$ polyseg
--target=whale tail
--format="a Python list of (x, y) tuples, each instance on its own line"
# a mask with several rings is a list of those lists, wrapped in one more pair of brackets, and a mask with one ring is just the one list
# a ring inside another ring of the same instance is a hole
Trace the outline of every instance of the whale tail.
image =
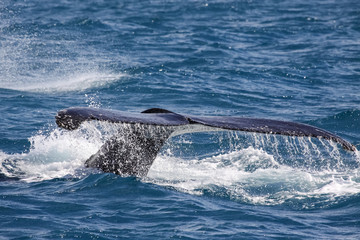
[(129, 123), (129, 126), (118, 130), (118, 133), (106, 141), (97, 153), (93, 155), (85, 162), (85, 166), (100, 169), (105, 172), (109, 172), (125, 176), (136, 176), (141, 177), (146, 175), (161, 148), (167, 139), (173, 135), (196, 131), (214, 131), (220, 129), (292, 136), (309, 137), (321, 138), (339, 143), (345, 150), (352, 151), (356, 151), (355, 146), (343, 139), (331, 133), (316, 127), (299, 123), (265, 119), (233, 117), (199, 117), (187, 115), (181, 115), (167, 110), (156, 108), (149, 109), (141, 113), (130, 113), (113, 110), (109, 110), (90, 108), (69, 108), (58, 112), (56, 116), (56, 122), (58, 126), (69, 130), (73, 130), (79, 127), (82, 122), (91, 120), (104, 121), (115, 123)]
[(88, 167), (100, 169), (105, 172), (109, 172), (124, 176), (134, 176), (141, 177), (146, 176), (152, 164), (161, 148), (170, 135), (173, 131), (173, 129), (169, 127), (146, 126), (142, 126), (140, 131), (138, 126), (129, 126), (118, 130), (119, 132), (104, 143), (104, 144), (97, 153), (93, 155), (85, 162), (85, 166)]

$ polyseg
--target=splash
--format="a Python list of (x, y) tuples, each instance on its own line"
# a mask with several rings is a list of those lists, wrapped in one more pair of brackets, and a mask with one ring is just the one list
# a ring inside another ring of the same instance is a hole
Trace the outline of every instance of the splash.
[(286, 204), (301, 208), (312, 208), (318, 205), (324, 206), (334, 204), (339, 201), (339, 199), (355, 195), (360, 193), (360, 180), (359, 169), (354, 169), (346, 171), (330, 171), (326, 170), (320, 171), (310, 171), (306, 169), (296, 168), (284, 165), (277, 162), (273, 156), (260, 149), (256, 149), (252, 147), (235, 151), (225, 154), (215, 155), (206, 159), (188, 160), (164, 155), (159, 157), (154, 163), (145, 181), (171, 188), (194, 195), (208, 195), (231, 199), (251, 204), (264, 205), (273, 205)]
[[(45, 34), (46, 30), (49, 26), (44, 26), (39, 23), (26, 24), (22, 25), (16, 24), (16, 14), (6, 21), (0, 21), (0, 88), (23, 91), (38, 92), (56, 92), (81, 91), (92, 88), (100, 88), (122, 80), (125, 74), (114, 70), (111, 62), (107, 56), (101, 55), (91, 45), (87, 46), (81, 38), (75, 37), (70, 39), (66, 36), (62, 36), (61, 30), (54, 30), (55, 36)], [(3, 20), (1, 15), (0, 20)]]
[[(227, 149), (227, 153), (221, 153), (214, 151), (211, 156), (196, 159), (192, 158), (188, 159), (176, 156), (173, 149), (170, 145), (164, 154), (156, 159), (145, 181), (172, 188), (182, 192), (197, 195), (208, 195), (227, 198), (251, 204), (270, 205), (288, 204), (302, 209), (335, 204), (344, 198), (355, 195), (360, 193), (359, 152), (351, 153), (345, 152), (335, 144), (324, 141), (305, 138), (295, 138), (291, 137), (229, 132), (219, 136), (217, 146), (221, 145), (223, 149)], [(177, 142), (184, 144), (188, 143), (193, 144), (189, 139), (181, 139)], [(200, 148), (204, 148), (210, 144), (205, 142)]]
[[(359, 153), (351, 154), (328, 142), (305, 138), (297, 138), (282, 136), (272, 136), (248, 133), (238, 133), (225, 131), (221, 132), (188, 134), (176, 136), (169, 140), (155, 160), (147, 176), (138, 180), (171, 188), (183, 192), (196, 195), (207, 195), (230, 199), (251, 204), (270, 205), (288, 204), (297, 206), (301, 208), (312, 208), (319, 205), (323, 206), (337, 203), (340, 199), (355, 195), (360, 194)], [(85, 161), (92, 155), (98, 151), (105, 141), (115, 134), (119, 133), (119, 129), (126, 129), (130, 124), (115, 124), (100, 122), (85, 122), (78, 130), (70, 131), (52, 129), (47, 132), (41, 132), (30, 138), (31, 147), (27, 153), (10, 155), (0, 152), (0, 173), (8, 177), (16, 177), (26, 181), (40, 181), (58, 178), (82, 178), (88, 176), (92, 170), (83, 168)]]
[(25, 181), (40, 181), (69, 176), (72, 177), (81, 177), (84, 171), (84, 162), (93, 154), (97, 152), (107, 136), (107, 133), (99, 131), (95, 124), (84, 123), (82, 127), (74, 131), (64, 131), (60, 129), (49, 130), (49, 132), (40, 132), (29, 139), (31, 146), (28, 152), (24, 153), (11, 155), (3, 153), (0, 154), (0, 172), (7, 177), (17, 177)]
[(76, 46), (76, 41), (60, 41), (49, 45), (49, 43), (45, 44), (43, 39), (35, 35), (6, 36), (0, 39), (0, 88), (23, 91), (40, 92), (53, 92), (82, 91), (91, 88), (98, 88), (103, 87), (115, 82), (121, 81), (126, 74), (114, 71), (101, 62), (104, 60), (96, 56), (89, 56), (87, 52)]
[(40, 77), (22, 80), (14, 80), (10, 82), (1, 81), (0, 88), (4, 88), (9, 89), (22, 91), (37, 92), (58, 92), (79, 91), (83, 91), (87, 89), (104, 87), (110, 84), (121, 80), (125, 75), (121, 73), (116, 74), (114, 73), (94, 71), (89, 71), (87, 72), (80, 72), (68, 74), (64, 74), (63, 76), (56, 76), (58, 75), (51, 76), (47, 75), (45, 79), (44, 75)]

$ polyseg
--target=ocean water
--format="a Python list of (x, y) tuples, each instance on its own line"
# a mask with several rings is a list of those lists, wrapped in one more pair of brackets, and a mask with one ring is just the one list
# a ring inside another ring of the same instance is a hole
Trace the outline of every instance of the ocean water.
[(275, 136), (237, 132), (218, 132), (190, 133), (173, 137), (166, 142), (145, 178), (123, 177), (84, 167), (84, 162), (122, 125), (88, 122), (75, 131), (62, 130), (56, 126), (54, 117), (59, 110), (74, 106), (86, 106), (136, 112), (155, 107), (164, 108), (175, 112), (197, 115), (258, 117), (307, 123), (330, 131), (344, 138), (360, 149), (360, 2), (356, 0), (332, 1), (269, 0), (227, 1), (218, 0), (168, 1), (162, 0), (130, 1), (69, 1), (1, 0), (0, 8), (0, 239), (360, 239), (360, 152), (350, 153), (333, 143), (317, 139)]

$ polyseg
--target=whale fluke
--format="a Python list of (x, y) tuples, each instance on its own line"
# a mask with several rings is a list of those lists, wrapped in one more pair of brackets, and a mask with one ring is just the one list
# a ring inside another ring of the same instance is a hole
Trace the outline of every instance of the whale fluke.
[(325, 130), (306, 124), (275, 120), (251, 118), (220, 116), (195, 116), (178, 114), (168, 110), (157, 108), (153, 108), (146, 110), (141, 113), (131, 113), (120, 111), (81, 107), (75, 107), (59, 111), (56, 116), (56, 122), (59, 127), (70, 130), (77, 129), (83, 122), (92, 120), (119, 123), (139, 124), (143, 126), (140, 130), (134, 127), (119, 130), (119, 133), (106, 141), (99, 151), (88, 159), (85, 164), (88, 167), (98, 168), (106, 172), (110, 172), (125, 176), (145, 176), (150, 168), (157, 154), (167, 139), (178, 130), (183, 130), (194, 125), (206, 126), (199, 131), (212, 131), (212, 129), (221, 129), (291, 136), (312, 137), (329, 140), (339, 143), (345, 150), (352, 151), (356, 151), (355, 146), (343, 139)]

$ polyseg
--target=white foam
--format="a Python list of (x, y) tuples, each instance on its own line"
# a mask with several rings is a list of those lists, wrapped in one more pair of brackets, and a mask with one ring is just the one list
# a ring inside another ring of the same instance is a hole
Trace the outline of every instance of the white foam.
[(206, 186), (215, 185), (227, 188), (235, 184), (243, 182), (257, 169), (266, 168), (277, 169), (278, 165), (274, 160), (272, 156), (260, 150), (249, 147), (249, 148), (225, 154), (221, 154), (216, 156), (199, 160), (184, 160), (179, 158), (162, 156), (158, 157), (152, 166), (148, 174), (148, 178), (160, 185), (170, 185), (178, 189), (182, 189), (188, 192), (198, 194), (198, 190)]
[(254, 204), (268, 205), (281, 204), (287, 201), (306, 199), (310, 197), (317, 199), (326, 198), (329, 200), (341, 196), (346, 196), (360, 193), (360, 179), (358, 176), (358, 169), (340, 172), (334, 171), (311, 171), (306, 169), (296, 168), (279, 164), (275, 161), (273, 156), (261, 150), (251, 147), (234, 151), (227, 154), (216, 155), (210, 158), (195, 160), (186, 160), (170, 156), (161, 156), (156, 159), (145, 181), (173, 188), (190, 194), (201, 195), (205, 193), (210, 193), (215, 195), (224, 196)]
[(318, 174), (318, 176), (321, 180), (325, 182), (325, 184), (314, 191), (314, 194), (330, 194), (334, 196), (339, 196), (360, 193), (360, 179), (358, 175), (359, 171), (357, 170), (353, 170), (348, 172), (346, 173), (348, 174), (334, 172), (330, 173), (324, 173)]

